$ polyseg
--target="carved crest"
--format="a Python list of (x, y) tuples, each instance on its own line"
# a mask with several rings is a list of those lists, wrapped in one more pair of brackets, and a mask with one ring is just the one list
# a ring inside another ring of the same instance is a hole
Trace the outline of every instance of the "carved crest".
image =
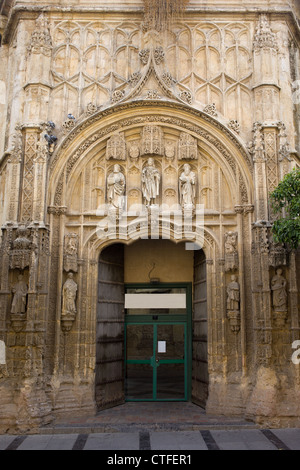
[(189, 134), (184, 132), (181, 132), (178, 147), (178, 159), (181, 160), (194, 160), (198, 158), (197, 144), (197, 140)]
[(121, 132), (114, 135), (109, 139), (107, 143), (106, 154), (106, 158), (107, 160), (111, 159), (118, 160), (125, 160), (126, 158), (126, 142), (124, 133)]
[(149, 154), (164, 155), (164, 137), (163, 130), (158, 126), (151, 125), (143, 127), (142, 138), (142, 154), (145, 155)]
[(19, 227), (17, 230), (16, 237), (12, 245), (12, 249), (10, 257), (10, 269), (17, 269), (24, 270), (24, 268), (29, 267), (31, 258), (32, 246), (33, 246), (31, 240), (29, 239), (30, 235), (29, 230), (24, 227)]

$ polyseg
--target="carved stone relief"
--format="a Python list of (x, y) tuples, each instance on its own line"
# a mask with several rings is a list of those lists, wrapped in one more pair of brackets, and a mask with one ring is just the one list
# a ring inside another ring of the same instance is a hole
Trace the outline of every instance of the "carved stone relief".
[(34, 31), (31, 36), (30, 42), (27, 48), (28, 52), (32, 54), (41, 53), (50, 57), (52, 49), (52, 39), (50, 33), (50, 28), (48, 20), (42, 13), (36, 20), (36, 27)]

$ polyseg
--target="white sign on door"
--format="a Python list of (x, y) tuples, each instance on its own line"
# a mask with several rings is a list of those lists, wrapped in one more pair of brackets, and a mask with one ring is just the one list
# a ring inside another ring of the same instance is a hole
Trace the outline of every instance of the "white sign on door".
[(166, 353), (166, 341), (158, 341), (158, 353)]

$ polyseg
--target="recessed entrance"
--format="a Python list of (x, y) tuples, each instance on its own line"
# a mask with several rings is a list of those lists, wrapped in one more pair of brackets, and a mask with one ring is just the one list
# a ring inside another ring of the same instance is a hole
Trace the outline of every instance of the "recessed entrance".
[(130, 401), (187, 401), (190, 396), (191, 350), (191, 285), (167, 285), (161, 284), (157, 286), (146, 285), (142, 286), (126, 286), (125, 301), (125, 331), (125, 400)]
[(207, 326), (206, 262), (203, 250), (187, 251), (184, 243), (176, 244), (168, 240), (140, 240), (129, 246), (117, 243), (106, 248), (100, 253), (98, 280), (97, 334), (95, 388), (96, 403), (99, 410), (130, 401), (191, 401), (205, 407), (208, 393)]

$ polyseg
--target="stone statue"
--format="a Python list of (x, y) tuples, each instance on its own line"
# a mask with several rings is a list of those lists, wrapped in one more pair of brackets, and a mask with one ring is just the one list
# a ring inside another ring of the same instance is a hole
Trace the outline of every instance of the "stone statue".
[(65, 235), (64, 252), (64, 270), (67, 272), (71, 271), (76, 272), (78, 271), (78, 262), (77, 258), (78, 252), (78, 235), (75, 233), (70, 233)]
[(225, 233), (225, 271), (228, 272), (228, 271), (238, 269), (238, 249), (237, 244), (238, 240), (238, 236), (237, 232), (234, 232), (230, 231)]
[(286, 280), (282, 275), (282, 269), (277, 269), (276, 271), (276, 275), (272, 278), (271, 283), (271, 287), (273, 294), (273, 307), (275, 311), (287, 311), (287, 297), (286, 286), (287, 282)]
[(27, 285), (23, 279), (23, 275), (19, 274), (18, 278), (18, 282), (13, 286), (12, 291), (14, 295), (13, 296), (12, 304), (11, 309), (11, 313), (16, 314), (24, 314), (26, 310), (26, 301), (28, 290)]
[(109, 204), (113, 207), (117, 209), (125, 209), (125, 188), (126, 184), (125, 181), (125, 177), (121, 171), (120, 165), (116, 164), (114, 166), (113, 172), (108, 175), (107, 182), (107, 196)]
[(77, 285), (75, 281), (73, 279), (73, 274), (72, 272), (68, 274), (68, 278), (64, 284), (63, 289), (62, 315), (75, 315), (76, 313), (76, 305), (75, 305), (77, 290)]
[(231, 281), (227, 287), (227, 316), (229, 320), (230, 326), (233, 333), (237, 334), (240, 329), (240, 287), (237, 281), (237, 276), (231, 275)]
[(149, 158), (146, 166), (143, 170), (142, 175), (142, 191), (146, 206), (150, 205), (153, 203), (155, 204), (156, 197), (159, 196), (160, 174), (155, 165), (153, 158)]
[(227, 289), (227, 310), (230, 311), (238, 311), (239, 309), (240, 295), (240, 289), (239, 285), (237, 281), (237, 276), (233, 275), (231, 277), (231, 282), (228, 284)]
[(179, 178), (179, 185), (180, 203), (182, 206), (189, 205), (193, 205), (195, 198), (195, 191), (196, 177), (195, 173), (191, 169), (190, 164), (184, 164), (184, 170), (181, 174)]

